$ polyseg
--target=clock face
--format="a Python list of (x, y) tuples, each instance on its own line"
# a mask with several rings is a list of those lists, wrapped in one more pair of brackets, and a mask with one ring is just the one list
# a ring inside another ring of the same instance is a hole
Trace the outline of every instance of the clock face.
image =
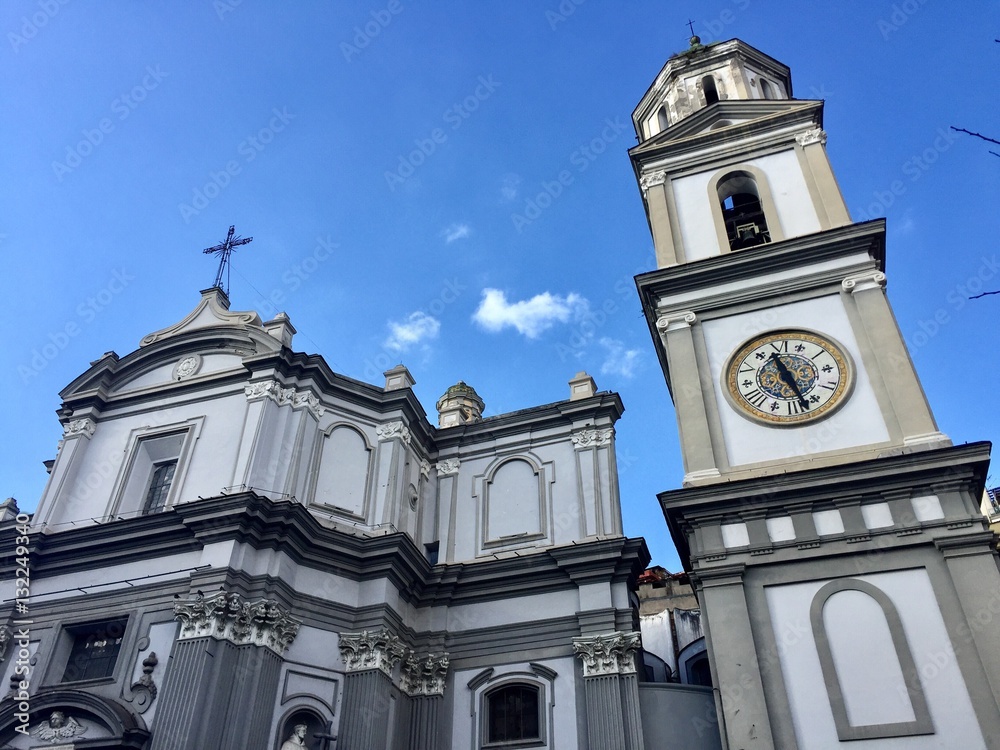
[(806, 331), (784, 330), (762, 335), (744, 344), (730, 359), (725, 374), (727, 391), (732, 401), (742, 413), (756, 420), (772, 424), (795, 424), (813, 420), (830, 413), (845, 401), (851, 382), (851, 372), (848, 355), (837, 345), (827, 338)]

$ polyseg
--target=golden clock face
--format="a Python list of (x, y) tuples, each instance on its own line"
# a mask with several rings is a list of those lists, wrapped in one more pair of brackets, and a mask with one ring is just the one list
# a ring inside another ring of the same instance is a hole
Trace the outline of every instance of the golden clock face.
[(851, 370), (849, 357), (842, 348), (823, 336), (800, 330), (781, 330), (762, 335), (746, 343), (732, 355), (725, 372), (725, 385), (732, 401), (742, 413), (756, 420), (772, 424), (796, 424), (816, 419), (829, 414), (846, 400), (851, 384)]

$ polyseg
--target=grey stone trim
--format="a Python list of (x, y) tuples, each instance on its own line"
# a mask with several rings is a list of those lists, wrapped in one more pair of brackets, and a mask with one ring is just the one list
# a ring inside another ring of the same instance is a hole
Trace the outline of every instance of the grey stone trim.
[[(810, 619), (813, 633), (836, 727), (840, 741), (934, 734), (934, 729), (918, 672), (898, 612), (889, 597), (876, 587), (866, 582), (855, 579), (840, 579), (826, 584), (815, 595), (810, 610)], [(823, 619), (823, 609), (830, 596), (845, 590), (854, 590), (866, 594), (878, 603), (886, 619), (914, 715), (914, 721), (871, 725), (852, 725), (847, 715), (843, 693)]]

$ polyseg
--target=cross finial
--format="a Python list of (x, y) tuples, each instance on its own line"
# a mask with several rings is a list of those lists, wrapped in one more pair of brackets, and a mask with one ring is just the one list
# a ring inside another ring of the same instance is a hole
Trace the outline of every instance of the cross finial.
[(691, 35), (691, 37), (695, 35), (693, 27), (693, 22), (694, 21), (690, 20), (686, 23), (688, 23)]
[[(206, 254), (218, 254), (220, 257), (220, 262), (215, 281), (213, 286), (222, 289), (228, 296), (229, 290), (229, 265), (230, 257), (235, 248), (248, 243), (252, 241), (254, 237), (242, 238), (235, 236), (235, 226), (230, 226), (226, 240), (220, 244), (206, 249), (202, 252)], [(221, 287), (224, 274), (226, 278), (226, 284), (225, 288)]]

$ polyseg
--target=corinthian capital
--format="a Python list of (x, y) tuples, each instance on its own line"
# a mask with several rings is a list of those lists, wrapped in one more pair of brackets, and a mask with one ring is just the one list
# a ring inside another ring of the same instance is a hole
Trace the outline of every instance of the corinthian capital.
[(374, 669), (378, 669), (390, 676), (394, 667), (405, 655), (407, 650), (402, 641), (383, 628), (373, 632), (350, 633), (340, 634), (339, 646), (347, 671), (352, 672)]
[(577, 638), (573, 640), (574, 650), (583, 662), (584, 677), (635, 673), (635, 653), (641, 646), (640, 635), (636, 632), (627, 633), (617, 632), (588, 638)]
[(250, 644), (267, 647), (279, 654), (283, 653), (295, 638), (301, 623), (291, 617), (275, 600), (246, 601), (239, 593), (220, 592), (207, 597), (199, 593), (191, 600), (174, 602), (174, 617), (182, 623), (179, 641), (208, 636), (229, 641), (237, 645)]
[(414, 696), (423, 695), (427, 696), (438, 695), (443, 695), (449, 666), (449, 657), (447, 653), (439, 655), (431, 654), (423, 658), (418, 657), (412, 650), (403, 662), (402, 669), (401, 689), (409, 695)]

